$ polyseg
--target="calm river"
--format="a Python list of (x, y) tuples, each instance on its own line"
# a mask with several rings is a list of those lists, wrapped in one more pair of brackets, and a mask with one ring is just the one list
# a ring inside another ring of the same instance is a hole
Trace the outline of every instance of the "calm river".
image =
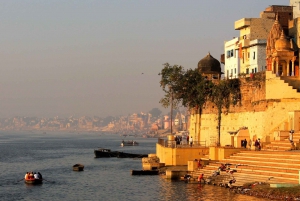
[[(106, 201), (133, 200), (140, 201), (173, 200), (188, 200), (192, 201), (196, 200), (229, 201), (254, 201), (263, 199), (230, 193), (227, 189), (208, 185), (188, 184), (178, 181), (176, 182), (167, 180), (160, 176), (131, 176), (131, 169), (142, 169), (141, 159), (98, 158), (94, 158), (94, 149), (101, 147), (116, 150), (135, 153), (155, 153), (155, 144), (158, 139), (149, 139), (134, 137), (127, 137), (123, 140), (136, 140), (141, 145), (132, 147), (120, 147), (120, 143), (123, 138), (117, 135), (108, 135), (92, 133), (62, 133), (48, 132), (44, 134), (41, 132), (12, 132), (0, 131), (0, 199), (4, 201), (9, 200), (15, 201), (26, 200), (62, 200), (66, 201), (71, 200), (102, 200)], [(42, 185), (31, 186), (24, 183), (23, 178), (27, 171), (37, 171), (41, 172), (45, 180)], [(72, 166), (77, 163), (81, 163), (85, 165), (84, 172), (76, 172), (72, 171)]]

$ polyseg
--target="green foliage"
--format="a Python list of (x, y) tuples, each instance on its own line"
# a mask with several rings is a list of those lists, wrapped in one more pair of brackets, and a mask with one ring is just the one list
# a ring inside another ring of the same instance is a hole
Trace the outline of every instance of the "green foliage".
[(161, 105), (166, 108), (172, 104), (175, 109), (178, 105), (180, 100), (176, 98), (176, 91), (179, 87), (180, 85), (180, 81), (182, 78), (183, 73), (184, 75), (184, 69), (182, 66), (174, 65), (172, 66), (168, 63), (164, 63), (164, 67), (160, 73), (159, 74), (161, 77), (160, 85), (165, 93), (164, 99), (163, 97), (160, 101)]
[(194, 108), (200, 108), (204, 105), (207, 100), (208, 94), (206, 89), (208, 85), (207, 86), (207, 82), (197, 69), (189, 69), (185, 71), (183, 67), (176, 65), (172, 66), (169, 64), (167, 62), (159, 75), (161, 75), (161, 79), (160, 84), (163, 89), (166, 93), (164, 98), (159, 101), (164, 107), (168, 107), (172, 101), (175, 107), (180, 104), (185, 107)]
[(228, 111), (231, 105), (235, 105), (241, 102), (240, 79), (215, 80), (217, 81), (208, 80), (202, 76), (198, 69), (189, 69), (185, 71), (183, 67), (176, 65), (172, 66), (169, 64), (167, 62), (159, 75), (161, 75), (161, 79), (160, 84), (163, 89), (166, 93), (164, 97), (159, 101), (164, 107), (168, 107), (171, 103), (174, 108), (180, 103), (185, 107), (197, 109), (200, 115), (202, 114), (202, 110), (203, 106), (206, 102), (211, 102), (215, 104), (217, 108), (218, 112), (218, 126), (219, 140), (220, 138), (220, 130), (222, 109), (226, 109)]

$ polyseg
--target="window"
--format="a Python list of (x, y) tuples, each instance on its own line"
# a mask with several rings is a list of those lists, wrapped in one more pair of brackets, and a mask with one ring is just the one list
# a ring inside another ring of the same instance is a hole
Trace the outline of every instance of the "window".
[(255, 60), (255, 52), (253, 52), (253, 60)]
[(233, 50), (230, 51), (230, 56), (233, 57)]
[(246, 69), (246, 74), (249, 74), (249, 68)]
[(242, 63), (244, 63), (244, 51), (242, 54)]
[(247, 57), (250, 58), (250, 53), (248, 51)]
[(236, 75), (236, 69), (235, 67), (234, 72)]

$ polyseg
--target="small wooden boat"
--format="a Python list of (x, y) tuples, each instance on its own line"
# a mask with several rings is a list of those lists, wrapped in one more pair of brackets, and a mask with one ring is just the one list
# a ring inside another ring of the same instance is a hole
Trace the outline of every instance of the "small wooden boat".
[(119, 152), (117, 151), (111, 151), (110, 149), (100, 148), (96, 150), (94, 150), (95, 157), (98, 158), (113, 157), (117, 157)]
[(83, 171), (84, 169), (84, 165), (80, 164), (76, 164), (74, 165), (73, 166), (73, 171)]
[(159, 174), (159, 170), (131, 170), (131, 174), (134, 175), (158, 175)]
[(135, 141), (131, 140), (133, 141), (124, 141), (124, 139), (121, 143), (122, 148), (124, 146), (135, 146), (139, 145), (139, 143)]
[(42, 181), (44, 180), (40, 179), (36, 179), (33, 178), (29, 179), (24, 179), (25, 183), (28, 184), (32, 184), (33, 185), (38, 184), (42, 184)]

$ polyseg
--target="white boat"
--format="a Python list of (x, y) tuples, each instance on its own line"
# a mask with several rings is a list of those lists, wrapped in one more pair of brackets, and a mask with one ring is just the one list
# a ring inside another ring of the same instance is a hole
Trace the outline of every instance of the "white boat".
[(124, 139), (121, 143), (122, 148), (124, 146), (135, 146), (139, 145), (139, 143), (135, 141), (131, 140), (133, 141), (124, 141)]

